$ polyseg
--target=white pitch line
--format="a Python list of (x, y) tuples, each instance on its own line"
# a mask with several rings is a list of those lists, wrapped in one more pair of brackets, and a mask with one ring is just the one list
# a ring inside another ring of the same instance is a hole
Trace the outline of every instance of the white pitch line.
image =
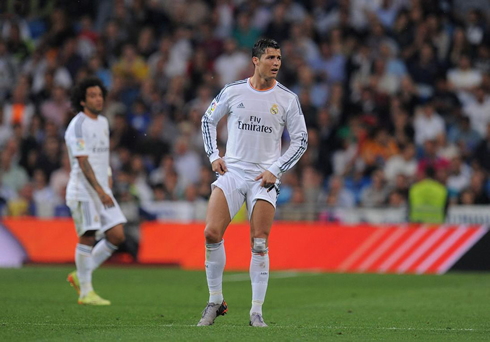
[[(480, 332), (490, 332), (490, 329), (464, 328), (420, 328), (406, 327), (408, 328), (390, 327), (356, 326), (317, 326), (319, 325), (311, 326), (301, 326), (301, 327), (292, 325), (288, 326), (269, 325), (269, 328), (290, 329), (327, 329), (336, 330), (340, 329), (345, 330), (358, 330), (362, 329), (371, 330), (389, 330), (412, 331), (445, 331), (449, 332), (453, 331)], [(0, 324), (4, 327), (11, 325), (20, 326), (26, 325), (39, 326), (70, 326), (75, 327), (86, 326), (103, 328), (124, 327), (138, 328), (139, 327), (154, 327), (173, 328), (171, 327), (180, 328), (197, 327), (196, 325), (174, 324), (159, 324), (153, 325), (143, 324), (139, 325), (135, 324), (95, 324), (89, 323), (85, 324), (67, 323), (10, 323), (0, 322)], [(241, 328), (250, 329), (249, 325), (227, 325), (221, 327), (232, 328)]]
[[(301, 272), (289, 271), (287, 272), (276, 272), (270, 273), (269, 277), (273, 279), (290, 278), (298, 277), (303, 276), (310, 276), (322, 274), (319, 272)], [(250, 281), (250, 277), (248, 273), (238, 273), (240, 274), (224, 275), (223, 278), (223, 282), (231, 282)]]

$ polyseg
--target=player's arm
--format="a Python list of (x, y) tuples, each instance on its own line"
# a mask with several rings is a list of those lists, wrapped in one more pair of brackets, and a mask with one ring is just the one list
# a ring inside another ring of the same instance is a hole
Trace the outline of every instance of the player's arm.
[(88, 156), (77, 156), (78, 163), (85, 177), (89, 183), (93, 188), (95, 190), (104, 206), (109, 207), (113, 207), (114, 203), (112, 199), (104, 190), (97, 180), (94, 172), (88, 160)]
[(286, 126), (291, 139), (290, 145), (286, 152), (274, 163), (269, 167), (268, 171), (276, 177), (280, 177), (285, 172), (292, 168), (306, 151), (308, 143), (308, 135), (304, 117), (297, 96), (295, 96), (290, 104), (286, 114)]
[(219, 155), (219, 151), (217, 147), (217, 124), (223, 116), (229, 113), (228, 102), (228, 93), (225, 87), (213, 101), (202, 118), (201, 123), (204, 145), (206, 153), (212, 165), (213, 171), (219, 173), (220, 175), (224, 174), (227, 170), (224, 160)]
[(109, 187), (112, 191), (113, 188), (113, 185), (112, 170), (110, 166), (109, 165), (108, 172), (108, 181)]

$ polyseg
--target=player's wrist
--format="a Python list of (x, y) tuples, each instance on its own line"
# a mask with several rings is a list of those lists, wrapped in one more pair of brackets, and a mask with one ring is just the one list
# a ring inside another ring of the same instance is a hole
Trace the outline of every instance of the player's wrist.
[(219, 156), (219, 152), (215, 152), (209, 156), (210, 163), (212, 164), (217, 160), (222, 158)]
[(280, 178), (280, 177), (282, 173), (279, 167), (273, 164), (273, 165), (269, 167), (268, 171), (273, 175), (277, 178), (276, 179)]

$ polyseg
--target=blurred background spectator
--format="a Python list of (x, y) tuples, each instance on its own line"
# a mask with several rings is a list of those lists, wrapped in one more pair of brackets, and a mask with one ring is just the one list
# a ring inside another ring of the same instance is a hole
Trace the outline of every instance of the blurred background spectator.
[[(63, 139), (65, 127), (74, 114), (68, 100), (71, 86), (83, 77), (95, 74), (108, 88), (105, 113), (111, 124), (111, 162), (115, 183), (132, 216), (142, 201), (188, 201), (194, 203), (208, 199), (214, 177), (202, 146), (200, 119), (209, 104), (225, 84), (250, 76), (253, 72), (250, 50), (257, 38), (264, 36), (276, 39), (282, 46), (283, 64), (278, 80), (298, 95), (307, 122), (310, 144), (307, 154), (290, 174), (284, 175), (277, 211), (287, 219), (312, 220), (337, 220), (327, 208), (385, 207), (399, 208), (407, 206), (409, 185), (421, 180), (429, 167), (435, 170), (435, 178), (447, 188), (451, 204), (489, 204), (490, 140), (490, 7), (487, 0), (459, 1), (384, 0), (380, 1), (350, 0), (281, 0), (183, 0), (179, 1), (93, 0), (70, 2), (56, 0), (34, 1), (7, 0), (0, 3), (0, 191), (3, 213), (14, 215), (65, 216), (63, 200), (69, 169)], [(223, 153), (227, 130), (223, 119), (218, 128), (218, 141)], [(283, 138), (284, 148), (288, 147), (289, 139), (286, 131)]]

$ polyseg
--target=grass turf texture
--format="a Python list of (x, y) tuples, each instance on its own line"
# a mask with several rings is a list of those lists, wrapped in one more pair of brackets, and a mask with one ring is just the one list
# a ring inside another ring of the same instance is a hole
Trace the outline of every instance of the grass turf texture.
[(270, 327), (262, 329), (248, 327), (251, 291), (247, 273), (225, 273), (224, 293), (230, 309), (226, 316), (217, 318), (215, 325), (208, 327), (195, 327), (208, 296), (204, 272), (194, 272), (161, 268), (117, 268), (103, 267), (94, 274), (94, 285), (99, 295), (112, 301), (111, 307), (87, 307), (78, 305), (76, 292), (66, 283), (66, 276), (73, 268), (62, 266), (29, 266), (21, 269), (0, 269), (0, 341), (251, 341), (255, 340), (278, 341), (336, 340), (353, 341), (383, 340), (388, 341), (473, 341), (490, 339), (490, 274), (451, 274), (439, 276), (331, 274), (302, 274), (283, 272), (272, 272), (263, 316)]

